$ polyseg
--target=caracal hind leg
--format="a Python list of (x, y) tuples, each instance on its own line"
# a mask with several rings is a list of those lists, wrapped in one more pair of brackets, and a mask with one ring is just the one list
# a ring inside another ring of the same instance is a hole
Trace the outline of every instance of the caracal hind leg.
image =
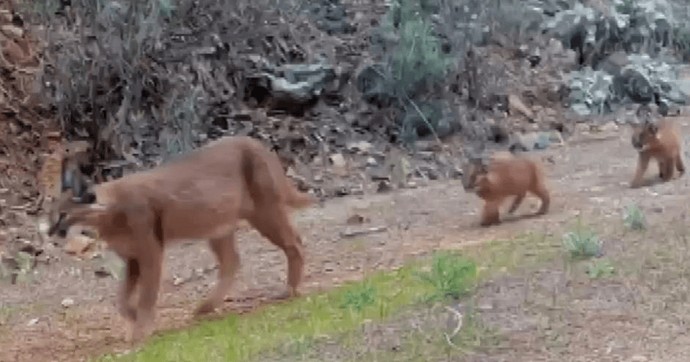
[(638, 163), (636, 171), (633, 179), (631, 183), (631, 188), (637, 188), (641, 186), (643, 181), (643, 177), (648, 167), (650, 159), (650, 156), (645, 154), (639, 154)]
[(492, 201), (486, 201), (483, 208), (480, 222), (480, 226), (485, 227), (500, 223), (499, 206), (500, 202), (496, 200)]
[(280, 297), (287, 298), (299, 296), (298, 288), (303, 277), (304, 261), (301, 238), (297, 231), (290, 221), (288, 213), (285, 207), (281, 205), (263, 205), (259, 208), (257, 204), (255, 215), (250, 219), (250, 223), (266, 238), (275, 245), (282, 249), (286, 256), (288, 269), (287, 278), (287, 289)]
[(132, 258), (125, 261), (125, 279), (122, 283), (118, 298), (118, 307), (121, 315), (130, 322), (134, 322), (137, 316), (134, 298), (137, 285), (139, 281), (140, 273), (139, 263), (136, 259)]
[(163, 252), (162, 244), (152, 236), (142, 241), (144, 247), (140, 249), (140, 253), (137, 258), (140, 272), (139, 281), (139, 296), (136, 313), (137, 317), (132, 327), (128, 340), (134, 342), (139, 341), (149, 336), (153, 331), (155, 315), (154, 309), (156, 304), (160, 286), (162, 270)]
[(676, 170), (680, 173), (678, 174), (683, 175), (685, 171), (684, 163), (680, 152), (679, 151), (675, 157), (675, 162)]
[(537, 196), (541, 201), (541, 205), (539, 209), (536, 214), (538, 215), (542, 215), (546, 214), (549, 210), (550, 206), (550, 194), (546, 186), (542, 180), (537, 186), (533, 192), (535, 196)]
[(218, 279), (214, 288), (207, 297), (196, 309), (194, 313), (196, 316), (212, 312), (219, 306), (220, 306), (228, 292), (231, 288), (236, 274), (239, 269), (240, 263), (240, 257), (236, 248), (235, 235), (234, 232), (224, 237), (209, 240), (210, 247), (214, 254), (219, 265), (218, 272)]
[(662, 181), (667, 182), (673, 178), (675, 162), (674, 158), (667, 158), (669, 159), (659, 160), (658, 164), (660, 172), (660, 177)]
[(526, 192), (521, 192), (523, 193), (518, 194), (513, 201), (508, 211), (509, 214), (513, 214), (521, 204), (524, 199), (526, 195)]

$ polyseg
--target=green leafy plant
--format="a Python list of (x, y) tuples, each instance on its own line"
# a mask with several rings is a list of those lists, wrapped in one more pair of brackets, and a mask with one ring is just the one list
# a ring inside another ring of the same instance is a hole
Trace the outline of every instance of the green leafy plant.
[(633, 230), (642, 230), (646, 229), (647, 223), (645, 215), (637, 205), (630, 205), (625, 208), (624, 213), (623, 219), (625, 226)]
[(360, 311), (366, 307), (375, 303), (376, 297), (376, 291), (374, 287), (371, 283), (364, 283), (354, 288), (346, 291), (343, 296), (341, 304), (341, 307), (345, 308), (349, 308), (353, 310)]
[(438, 252), (433, 258), (431, 266), (429, 271), (419, 272), (418, 276), (434, 288), (428, 300), (437, 300), (449, 298), (456, 300), (469, 293), (473, 289), (477, 275), (477, 267), (474, 261), (446, 252)]
[(570, 257), (574, 259), (584, 259), (600, 255), (602, 244), (597, 235), (591, 230), (585, 227), (578, 221), (578, 224), (575, 229), (564, 234), (562, 240), (564, 246)]
[(455, 59), (443, 51), (441, 39), (430, 17), (439, 10), (438, 0), (395, 0), (392, 5), (379, 29), (386, 39), (386, 50), (384, 54), (384, 64), (381, 75), (384, 80), (382, 85), (389, 96), (408, 114), (412, 113), (415, 117), (404, 117), (400, 119), (400, 124), (403, 142), (415, 141), (418, 127), (426, 128), (435, 135), (439, 116), (421, 105), (420, 96), (428, 93), (443, 82), (449, 68)]
[(592, 279), (597, 279), (610, 276), (614, 273), (615, 269), (609, 260), (599, 260), (591, 263), (587, 266), (587, 275)]

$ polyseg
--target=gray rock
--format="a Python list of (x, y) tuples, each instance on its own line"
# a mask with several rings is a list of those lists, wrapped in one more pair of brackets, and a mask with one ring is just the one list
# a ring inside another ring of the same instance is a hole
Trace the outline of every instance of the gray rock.
[(255, 57), (251, 59), (260, 71), (246, 77), (246, 89), (262, 89), (274, 101), (273, 106), (277, 108), (285, 107), (300, 109), (305, 108), (321, 95), (326, 86), (336, 80), (337, 76), (334, 67), (326, 63), (304, 64), (285, 64), (278, 67), (272, 65), (261, 57)]
[(550, 132), (541, 132), (519, 133), (515, 134), (509, 148), (511, 152), (520, 151), (525, 152), (535, 150), (543, 150), (549, 148), (552, 144), (556, 143), (558, 144), (563, 142), (562, 138), (557, 131), (552, 131)]
[(349, 22), (345, 6), (344, 6), (340, 0), (321, 0), (317, 1), (302, 2), (302, 10), (308, 13), (309, 16), (315, 24), (317, 28), (329, 34), (334, 34), (351, 33), (356, 30), (355, 26)]
[(634, 52), (640, 52), (657, 55), (661, 48), (670, 45), (677, 28), (683, 25), (674, 18), (674, 10), (667, 0), (642, 0), (631, 2), (627, 0), (614, 0), (612, 5), (607, 8), (600, 6), (596, 9), (588, 7), (578, 3), (571, 9), (556, 12), (553, 17), (543, 23), (542, 29), (561, 41), (565, 47), (577, 51), (581, 63), (586, 64), (598, 69), (598, 63), (607, 58), (607, 55), (618, 50), (624, 50), (629, 53)]
[(687, 103), (690, 89), (690, 83), (678, 80), (678, 73), (675, 67), (660, 60), (654, 59), (645, 54), (635, 54), (627, 55), (621, 52), (616, 52), (603, 61), (599, 70), (592, 70), (588, 68), (570, 73), (568, 82), (569, 88), (569, 98), (571, 109), (580, 115), (603, 114), (614, 111), (622, 104), (632, 102), (642, 104), (657, 102), (667, 108), (674, 104), (679, 104), (683, 105)]
[(580, 71), (570, 72), (568, 81), (569, 89), (568, 99), (572, 110), (582, 116), (594, 114), (603, 114), (611, 111), (611, 104), (614, 100), (614, 95), (612, 91), (613, 80), (613, 76), (603, 71), (596, 71), (588, 67)]

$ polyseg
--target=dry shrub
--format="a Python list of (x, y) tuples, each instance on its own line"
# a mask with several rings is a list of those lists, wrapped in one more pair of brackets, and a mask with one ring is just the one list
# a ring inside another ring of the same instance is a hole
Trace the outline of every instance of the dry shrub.
[(46, 66), (43, 75), (44, 94), (55, 112), (68, 138), (80, 138), (92, 141), (98, 157), (105, 160), (124, 159), (132, 163), (158, 163), (169, 155), (186, 151), (227, 130), (232, 111), (242, 97), (242, 78), (247, 68), (245, 54), (254, 48), (263, 47), (262, 52), (279, 59), (294, 49), (285, 49), (275, 45), (280, 39), (274, 35), (275, 29), (268, 19), (281, 12), (281, 2), (266, 0), (257, 1), (129, 0), (73, 0), (70, 8), (61, 9), (57, 0), (37, 0), (30, 9), (34, 21), (45, 24), (47, 45), (45, 53)]

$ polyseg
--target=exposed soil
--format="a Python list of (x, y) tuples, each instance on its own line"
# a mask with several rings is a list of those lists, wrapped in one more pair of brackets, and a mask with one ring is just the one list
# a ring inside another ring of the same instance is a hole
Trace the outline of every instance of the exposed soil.
[[(622, 130), (608, 135), (598, 135), (599, 140), (573, 139), (565, 147), (532, 154), (544, 159), (552, 188), (553, 200), (551, 212), (544, 217), (515, 220), (486, 230), (477, 226), (480, 203), (476, 197), (465, 193), (458, 181), (434, 182), (423, 188), (402, 190), (394, 193), (337, 199), (296, 215), (296, 222), (303, 235), (308, 257), (304, 292), (312, 292), (333, 287), (344, 281), (361, 278), (366, 270), (392, 268), (413, 257), (439, 249), (451, 249), (517, 234), (528, 230), (549, 231), (560, 225), (569, 224), (579, 212), (619, 221), (623, 206), (634, 201), (645, 210), (656, 210), (667, 217), (677, 217), (685, 212), (686, 200), (678, 197), (690, 189), (688, 177), (636, 190), (627, 188), (636, 164), (636, 155), (629, 142), (629, 133)], [(113, 305), (117, 280), (94, 276), (94, 263), (76, 261), (64, 257), (62, 261), (39, 267), (31, 282), (15, 286), (3, 286), (4, 332), (0, 338), (0, 360), (37, 360), (72, 361), (106, 352), (128, 349), (123, 340), (124, 326)], [(174, 286), (175, 275), (189, 275), (193, 270), (211, 266), (214, 262), (204, 242), (170, 247), (167, 253), (166, 272), (159, 302), (158, 330), (178, 329), (190, 324), (190, 312), (215, 280), (215, 273), (205, 273), (197, 280)], [(254, 230), (239, 234), (243, 265), (232, 294), (236, 299), (227, 302), (221, 314), (250, 310), (278, 293), (284, 287), (285, 263), (281, 252), (259, 237)], [(340, 233), (348, 228), (386, 226), (386, 231), (352, 238), (341, 238)], [(369, 222), (358, 226), (346, 225), (347, 218), (354, 213), (370, 218)], [(536, 199), (528, 198), (517, 215), (532, 213), (539, 207)], [(75, 304), (68, 308), (61, 307), (61, 300), (71, 298)], [(679, 118), (685, 132), (690, 130), (689, 120)], [(652, 165), (647, 176), (651, 179), (657, 170)], [(599, 327), (585, 333), (602, 333)]]

